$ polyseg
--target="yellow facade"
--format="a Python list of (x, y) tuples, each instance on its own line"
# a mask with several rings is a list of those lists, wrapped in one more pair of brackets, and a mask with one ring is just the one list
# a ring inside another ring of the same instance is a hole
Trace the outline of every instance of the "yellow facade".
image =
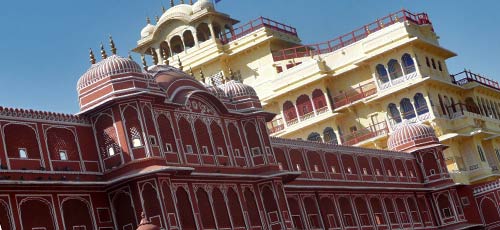
[[(402, 122), (423, 122), (432, 126), (443, 143), (449, 147), (445, 152), (448, 168), (457, 182), (468, 184), (493, 179), (497, 176), (500, 157), (500, 113), (499, 102), (500, 96), (498, 83), (468, 72), (452, 77), (448, 71), (445, 61), (456, 54), (440, 46), (438, 38), (426, 14), (412, 14), (406, 11), (397, 12), (336, 39), (316, 46), (302, 46), (294, 28), (261, 17), (248, 23), (239, 23), (225, 14), (216, 11), (210, 1), (202, 0), (190, 5), (179, 5), (167, 10), (156, 24), (146, 26), (134, 51), (148, 55), (156, 55), (158, 62), (166, 61), (177, 68), (181, 62), (183, 69), (194, 73), (195, 77), (201, 80), (201, 72), (207, 84), (214, 84), (227, 78), (236, 78), (255, 88), (261, 100), (264, 109), (277, 114), (275, 120), (269, 123), (269, 130), (272, 136), (334, 142), (341, 144), (383, 149), (387, 148), (387, 137)], [(325, 99), (324, 104), (319, 98), (319, 89)], [(292, 103), (293, 107), (283, 107)]]

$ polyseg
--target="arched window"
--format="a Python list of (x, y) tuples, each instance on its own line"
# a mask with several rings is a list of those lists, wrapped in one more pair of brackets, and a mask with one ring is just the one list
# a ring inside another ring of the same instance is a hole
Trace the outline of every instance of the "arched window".
[(388, 112), (391, 119), (394, 120), (395, 123), (400, 123), (402, 121), (399, 110), (398, 110), (397, 106), (393, 103), (392, 103), (388, 105)]
[(429, 110), (424, 97), (422, 93), (416, 93), (414, 97), (415, 105), (417, 112), (418, 115), (421, 115), (426, 113), (430, 111)]
[(203, 42), (209, 39), (210, 39), (211, 36), (210, 31), (207, 23), (202, 23), (196, 27), (196, 34), (199, 42)]
[(414, 108), (409, 98), (403, 98), (400, 103), (400, 107), (402, 110), (402, 114), (404, 119), (410, 119), (415, 117), (416, 116), (415, 113)]
[(405, 53), (402, 57), (402, 59), (401, 59), (404, 70), (404, 71), (406, 74), (411, 73), (415, 71), (415, 67), (414, 62), (412, 58), (409, 54)]
[(310, 99), (308, 95), (302, 94), (304, 95), (299, 96), (296, 101), (297, 109), (299, 114), (300, 115), (302, 120), (302, 116), (310, 114), (313, 110), (312, 104)]
[(170, 43), (173, 54), (177, 54), (183, 52), (184, 50), (184, 45), (182, 40), (180, 36), (177, 35), (172, 38), (171, 37)]
[(324, 141), (324, 142), (329, 143), (338, 144), (337, 138), (335, 133), (333, 129), (334, 128), (328, 127), (323, 131)]
[(392, 79), (396, 79), (402, 76), (403, 76), (403, 71), (402, 73), (401, 67), (396, 59), (391, 59), (388, 63), (389, 74), (391, 78)]
[(283, 105), (283, 111), (285, 118), (285, 119), (287, 122), (293, 120), (297, 118), (297, 116), (296, 112), (295, 107), (291, 101), (286, 101)]
[(161, 54), (162, 58), (164, 55), (166, 59), (167, 58), (171, 56), (170, 52), (170, 48), (167, 42), (166, 43), (165, 41), (160, 44), (160, 49), (162, 53)]
[(193, 47), (195, 45), (195, 41), (192, 33), (191, 30), (186, 30), (183, 34), (183, 39), (186, 49)]
[(384, 65), (380, 64), (379, 63), (376, 67), (377, 74), (378, 78), (381, 83), (385, 83), (389, 81), (388, 76), (387, 70), (385, 69)]
[(326, 108), (327, 105), (325, 96), (321, 89), (315, 89), (312, 94), (313, 101), (314, 103), (315, 109), (319, 112), (320, 109), (325, 108)]
[(321, 141), (321, 137), (319, 133), (315, 132), (311, 133), (310, 133), (307, 139), (307, 140), (312, 141), (320, 142)]

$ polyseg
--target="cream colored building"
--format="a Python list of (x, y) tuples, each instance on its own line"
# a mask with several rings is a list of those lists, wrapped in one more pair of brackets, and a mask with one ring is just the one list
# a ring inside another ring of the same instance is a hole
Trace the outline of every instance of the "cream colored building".
[(182, 68), (207, 84), (217, 85), (229, 78), (238, 79), (255, 88), (265, 110), (276, 113), (276, 119), (268, 125), (271, 135), (286, 138), (296, 138), (373, 148), (386, 149), (387, 138), (402, 122), (421, 122), (432, 125), (441, 142), (450, 147), (445, 152), (448, 168), (457, 182), (468, 184), (493, 179), (497, 176), (500, 159), (500, 96), (498, 83), (467, 71), (452, 77), (448, 71), (446, 60), (457, 55), (439, 44), (438, 37), (426, 13), (414, 14), (404, 10), (389, 15), (325, 43), (303, 46), (295, 28), (266, 18), (259, 18), (246, 23), (240, 23), (226, 14), (216, 11), (210, 0), (201, 0), (191, 4), (182, 4), (174, 6), (164, 12), (153, 26), (150, 22), (142, 31), (135, 52), (154, 56), (155, 62), (165, 63)]

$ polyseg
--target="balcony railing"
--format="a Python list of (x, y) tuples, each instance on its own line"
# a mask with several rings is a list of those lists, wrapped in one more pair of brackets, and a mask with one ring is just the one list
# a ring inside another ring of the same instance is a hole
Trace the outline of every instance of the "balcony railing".
[(311, 118), (315, 116), (315, 112), (313, 111), (311, 111), (307, 113), (299, 116), (300, 120), (303, 121)]
[(275, 21), (264, 17), (260, 17), (247, 23), (237, 28), (222, 35), (221, 42), (225, 44), (240, 38), (251, 33), (252, 32), (264, 27), (268, 28), (285, 33), (297, 36), (297, 32), (295, 28)]
[(297, 58), (320, 54), (329, 53), (356, 42), (366, 37), (370, 34), (390, 25), (403, 21), (409, 21), (418, 25), (431, 24), (427, 14), (425, 13), (413, 14), (403, 9), (403, 10), (391, 14), (375, 21), (360, 28), (329, 41), (311, 45), (306, 45), (289, 48), (273, 52), (273, 57), (274, 61), (287, 60), (285, 59)]
[(268, 122), (268, 129), (270, 134), (272, 134), (280, 131), (284, 129), (284, 125), (283, 120), (282, 118), (277, 118), (279, 119), (275, 119), (270, 122)]
[(370, 82), (363, 85), (359, 85), (358, 87), (351, 89), (343, 93), (334, 96), (333, 98), (334, 104), (334, 108), (338, 108), (357, 101), (377, 93), (377, 89), (375, 84), (374, 82)]
[(386, 122), (384, 121), (370, 126), (361, 130), (356, 131), (352, 133), (346, 134), (341, 136), (342, 144), (344, 145), (348, 145), (350, 146), (372, 138), (387, 134), (389, 133), (389, 130)]
[[(457, 74), (451, 75), (450, 76), (451, 78), (453, 83), (457, 85), (462, 86), (468, 83), (472, 82), (476, 82), (482, 85), (498, 90), (500, 90), (500, 86), (498, 82), (482, 76), (478, 74), (473, 73), (469, 70), (465, 70)], [(459, 79), (457, 81), (457, 78), (461, 78)]]
[(458, 103), (445, 107), (446, 108), (446, 112), (448, 116), (448, 118), (452, 119), (460, 117), (464, 115), (470, 114), (474, 114), (481, 115), (478, 107), (461, 103)]

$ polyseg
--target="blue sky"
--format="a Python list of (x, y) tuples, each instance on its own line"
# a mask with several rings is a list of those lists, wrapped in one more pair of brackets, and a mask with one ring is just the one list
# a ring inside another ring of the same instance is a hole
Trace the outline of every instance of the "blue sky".
[[(44, 110), (57, 112), (74, 113), (79, 111), (76, 90), (76, 81), (89, 68), (88, 55), (88, 48), (98, 49), (100, 42), (107, 42), (108, 35), (113, 34), (120, 55), (126, 56), (129, 49), (133, 48), (145, 23), (146, 16), (152, 17), (161, 14), (161, 5), (169, 6), (169, 0), (87, 0), (81, 1), (52, 0), (48, 1), (3, 1), (0, 10), (0, 87), (0, 106)], [(500, 16), (497, 11), (500, 5), (499, 1), (467, 1), (445, 0), (436, 1), (396, 0), (334, 0), (223, 0), (216, 5), (218, 10), (229, 14), (244, 23), (261, 15), (296, 27), (303, 42), (308, 44), (325, 41), (350, 31), (395, 11), (405, 8), (413, 12), (427, 12), (430, 17), (439, 36), (441, 45), (457, 53), (457, 57), (452, 58), (447, 61), (451, 73), (455, 73), (467, 68), (500, 81), (500, 32), (499, 28)]]

